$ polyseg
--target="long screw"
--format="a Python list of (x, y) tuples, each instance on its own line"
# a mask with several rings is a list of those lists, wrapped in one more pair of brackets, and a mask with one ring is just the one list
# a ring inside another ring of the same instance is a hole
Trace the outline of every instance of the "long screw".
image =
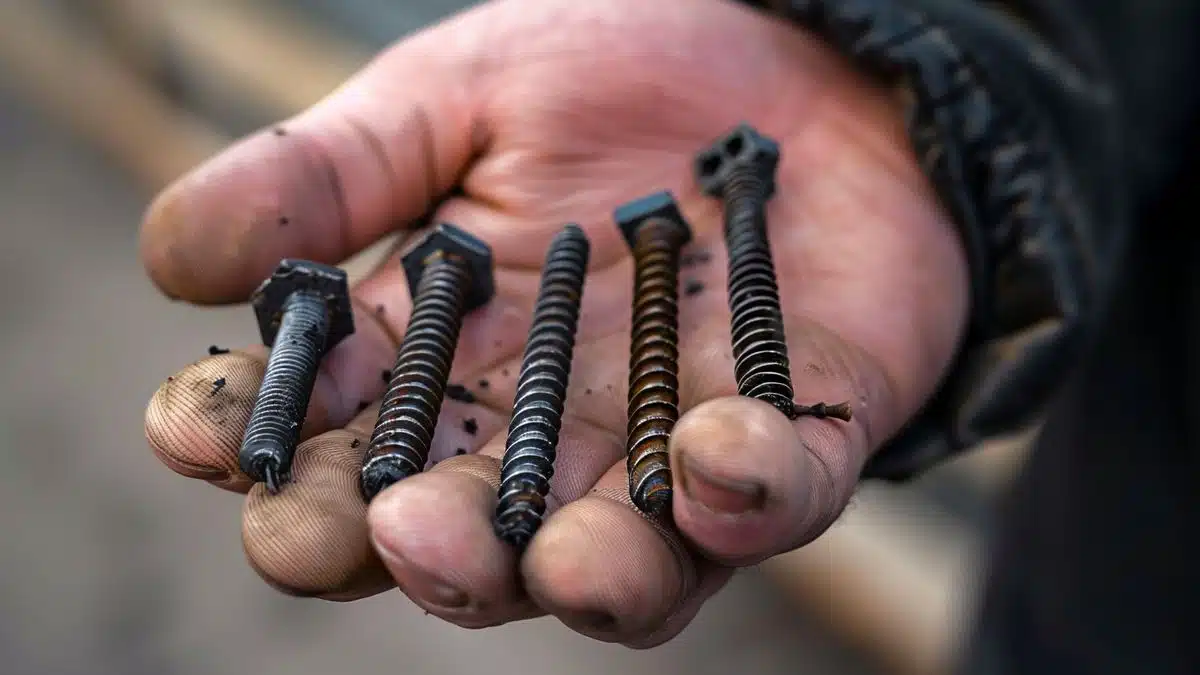
[(723, 200), (725, 240), (728, 252), (728, 301), (732, 316), (731, 329), (738, 394), (769, 402), (792, 420), (804, 415), (836, 418), (848, 421), (851, 417), (850, 403), (803, 406), (794, 403), (794, 393), (776, 275), (766, 227), (766, 204), (776, 191), (774, 178), (779, 158), (779, 144), (745, 124), (741, 124), (696, 157), (695, 168), (697, 179), (705, 193)]
[(501, 468), (501, 482), (494, 524), (495, 534), (518, 549), (524, 549), (541, 524), (546, 508), (545, 498), (549, 491), (572, 360), (585, 275), (590, 255), (590, 243), (579, 225), (568, 224), (552, 241), (547, 253), (520, 373)]
[(256, 482), (264, 482), (270, 494), (276, 494), (289, 479), (296, 448), (307, 411), (321, 358), (340, 341), (355, 332), (346, 275), (341, 269), (307, 261), (284, 259), (273, 273), (253, 294), (252, 301), (264, 343), (271, 348), (262, 382), (239, 451), (240, 469)]
[(466, 314), (489, 301), (494, 293), (490, 251), (484, 243), (453, 225), (442, 224), (403, 258), (413, 296), (413, 309), (364, 459), (361, 474), (361, 491), (368, 502), (385, 488), (398, 481), (421, 472), (427, 463), (461, 328)]
[(691, 240), (691, 230), (681, 214), (671, 193), (664, 191), (647, 196), (618, 208), (614, 216), (633, 252), (635, 269), (628, 404), (627, 449), (627, 468), (630, 480), (630, 495), (634, 505), (645, 513), (659, 516), (669, 508), (672, 496), (672, 474), (669, 462), (669, 438), (679, 417), (678, 372), (678, 283), (681, 248)]

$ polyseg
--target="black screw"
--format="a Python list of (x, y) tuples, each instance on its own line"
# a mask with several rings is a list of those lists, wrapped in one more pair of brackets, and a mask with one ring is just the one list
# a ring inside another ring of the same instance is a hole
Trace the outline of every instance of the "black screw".
[(614, 217), (632, 250), (635, 261), (635, 274), (628, 403), (628, 421), (626, 446), (631, 500), (641, 511), (655, 515), (665, 512), (671, 503), (672, 481), (668, 446), (670, 435), (679, 417), (678, 374), (678, 294), (681, 248), (691, 240), (691, 232), (670, 191), (662, 191), (628, 203), (614, 211)]
[(795, 402), (778, 287), (766, 226), (766, 204), (775, 193), (775, 176), (780, 154), (779, 145), (747, 124), (741, 124), (696, 156), (694, 170), (703, 193), (723, 199), (724, 233), (729, 256), (728, 273), (728, 300), (732, 316), (731, 327), (735, 372), (739, 394), (768, 402), (792, 419), (805, 415), (850, 420), (850, 404), (798, 406)]
[(275, 494), (289, 478), (292, 463), (321, 359), (326, 353), (355, 330), (346, 273), (338, 268), (307, 261), (284, 259), (270, 277), (262, 283), (251, 298), (264, 344), (271, 348), (264, 377), (239, 452), (239, 464), (242, 471), (257, 482), (264, 482), (269, 492)]
[(427, 462), (464, 316), (469, 312), (489, 302), (494, 293), (491, 252), (486, 244), (453, 224), (441, 224), (403, 256), (403, 264), (413, 297), (413, 308), (373, 433), (364, 458), (361, 474), (361, 490), (368, 501), (385, 488), (402, 479), (420, 473)]
[(590, 254), (590, 243), (579, 225), (569, 224), (553, 239), (547, 253), (517, 386), (501, 470), (501, 482), (494, 524), (496, 535), (519, 549), (524, 549), (540, 525), (546, 508), (545, 497), (549, 491), (576, 335), (584, 282)]

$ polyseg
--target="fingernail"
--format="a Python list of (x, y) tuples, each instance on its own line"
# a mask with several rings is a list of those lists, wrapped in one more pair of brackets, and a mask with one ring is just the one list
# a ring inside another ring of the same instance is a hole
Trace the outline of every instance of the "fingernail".
[(683, 467), (678, 480), (680, 490), (689, 498), (716, 513), (732, 515), (738, 515), (762, 509), (765, 503), (767, 491), (762, 484), (751, 481), (744, 481), (714, 476), (684, 455), (681, 458)]
[(602, 611), (597, 610), (595, 611), (588, 611), (572, 612), (563, 617), (566, 623), (585, 629), (598, 632), (610, 632), (617, 624), (616, 618), (612, 614)]
[(387, 551), (386, 561), (397, 583), (402, 589), (416, 600), (434, 606), (446, 609), (458, 609), (469, 605), (469, 595), (452, 585), (434, 577), (411, 565), (407, 560), (391, 551)]

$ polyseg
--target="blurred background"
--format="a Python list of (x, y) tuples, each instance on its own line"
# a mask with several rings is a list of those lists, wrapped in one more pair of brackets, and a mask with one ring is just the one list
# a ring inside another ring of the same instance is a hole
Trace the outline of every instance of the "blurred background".
[[(200, 356), (208, 345), (252, 343), (257, 335), (247, 308), (197, 310), (166, 301), (146, 281), (135, 252), (140, 212), (157, 189), (237, 136), (291, 114), (324, 95), (380, 47), (470, 3), (454, 0), (0, 0), (0, 280), (8, 290), (0, 299), (0, 643), (0, 671), (10, 675), (152, 675), (381, 673), (600, 674), (806, 673), (836, 675), (943, 674), (971, 614), (993, 500), (1022, 460), (1023, 438), (993, 444), (903, 487), (867, 485), (832, 531), (812, 546), (740, 575), (678, 640), (656, 650), (637, 652), (591, 642), (545, 619), (486, 631), (464, 631), (424, 615), (396, 592), (346, 606), (285, 597), (264, 585), (244, 563), (239, 541), (240, 498), (173, 475), (150, 456), (141, 431), (144, 404), (166, 376)], [(371, 262), (369, 253), (348, 264), (352, 272)]]

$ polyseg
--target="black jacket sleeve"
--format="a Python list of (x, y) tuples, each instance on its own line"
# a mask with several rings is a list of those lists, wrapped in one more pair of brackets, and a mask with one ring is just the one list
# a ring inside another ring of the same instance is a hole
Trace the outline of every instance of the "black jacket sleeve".
[[(1200, 3), (1189, 0), (1014, 0), (1004, 3), (963, 0), (769, 0), (750, 4), (786, 16), (822, 37), (856, 64), (907, 92), (910, 137), (917, 158), (957, 223), (968, 253), (972, 288), (972, 322), (951, 373), (925, 409), (869, 462), (863, 477), (901, 480), (988, 437), (1015, 431), (1036, 421), (1085, 352), (1103, 311), (1108, 289), (1119, 273), (1136, 203), (1149, 199), (1173, 160), (1172, 139), (1189, 115), (1186, 74), (1194, 62), (1182, 53), (1198, 25)], [(1127, 118), (1129, 98), (1136, 97), (1138, 108)]]

